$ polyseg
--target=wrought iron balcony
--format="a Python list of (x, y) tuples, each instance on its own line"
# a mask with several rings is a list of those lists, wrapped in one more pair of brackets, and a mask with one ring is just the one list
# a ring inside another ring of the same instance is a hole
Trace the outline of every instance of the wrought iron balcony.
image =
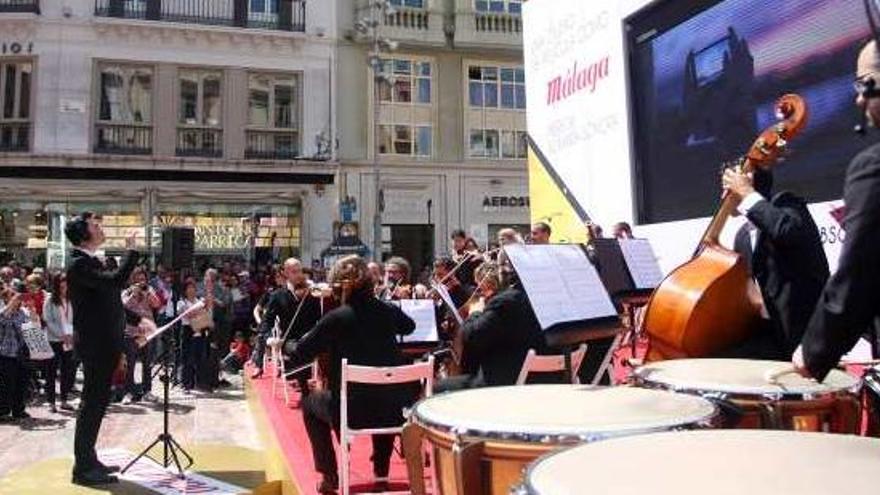
[(145, 155), (152, 155), (153, 132), (152, 125), (97, 123), (96, 128), (96, 137), (94, 147), (94, 152), (104, 154)]
[(305, 0), (265, 0), (263, 6), (277, 5), (277, 9), (252, 10), (254, 3), (249, 0), (95, 0), (95, 16), (180, 23), (300, 32), (305, 32)]
[(39, 0), (0, 0), (0, 13), (31, 13), (38, 14), (40, 13)]
[(218, 158), (223, 156), (223, 130), (211, 127), (182, 127), (177, 129), (177, 138), (176, 155), (183, 157), (199, 157)]
[(246, 140), (245, 159), (274, 160), (293, 160), (298, 158), (300, 154), (299, 134), (295, 131), (287, 130), (246, 130)]
[(27, 152), (30, 148), (30, 132), (31, 126), (30, 122), (0, 122), (0, 152)]

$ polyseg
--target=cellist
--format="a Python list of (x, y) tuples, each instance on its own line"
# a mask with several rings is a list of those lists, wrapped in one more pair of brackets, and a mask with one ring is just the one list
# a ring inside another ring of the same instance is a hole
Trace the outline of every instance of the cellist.
[(735, 215), (742, 214), (748, 221), (737, 233), (734, 248), (745, 260), (750, 274), (757, 284), (759, 292), (754, 294), (755, 304), (763, 306), (761, 327), (744, 341), (722, 351), (719, 356), (752, 359), (788, 360), (801, 340), (811, 313), (830, 274), (818, 229), (807, 208), (805, 200), (788, 190), (773, 194), (773, 176), (771, 171), (759, 167), (751, 174), (744, 174), (738, 167), (725, 169), (721, 184), (737, 204)]

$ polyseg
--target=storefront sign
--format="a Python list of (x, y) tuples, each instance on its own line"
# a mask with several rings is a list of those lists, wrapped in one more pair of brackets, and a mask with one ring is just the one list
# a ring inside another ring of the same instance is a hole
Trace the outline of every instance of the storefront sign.
[(483, 209), (492, 208), (528, 208), (530, 205), (530, 200), (529, 196), (485, 196), (482, 203)]
[(195, 243), (197, 249), (213, 250), (234, 249), (243, 249), (248, 247), (248, 241), (250, 233), (245, 225), (222, 225), (198, 226), (195, 226)]
[(4, 41), (0, 43), (0, 55), (16, 55), (29, 54), (33, 53), (33, 42), (8, 41)]

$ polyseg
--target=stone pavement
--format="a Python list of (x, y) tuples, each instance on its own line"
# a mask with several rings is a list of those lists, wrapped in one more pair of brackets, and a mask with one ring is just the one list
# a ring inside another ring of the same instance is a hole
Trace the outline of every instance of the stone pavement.
[[(262, 442), (243, 390), (241, 377), (231, 377), (232, 387), (219, 390), (213, 394), (184, 395), (179, 389), (172, 392), (170, 422), (172, 435), (186, 448), (190, 445), (218, 444), (243, 447), (255, 450), (263, 450)], [(9, 473), (40, 461), (55, 458), (72, 458), (75, 417), (75, 413), (62, 411), (52, 414), (46, 404), (29, 406), (27, 410), (32, 418), (17, 425), (0, 423), (0, 479)], [(98, 443), (98, 449), (123, 448), (136, 453), (153, 441), (162, 430), (162, 413), (161, 402), (141, 402), (128, 405), (113, 404), (104, 420)], [(161, 385), (157, 380), (154, 386), (154, 393), (161, 398)]]

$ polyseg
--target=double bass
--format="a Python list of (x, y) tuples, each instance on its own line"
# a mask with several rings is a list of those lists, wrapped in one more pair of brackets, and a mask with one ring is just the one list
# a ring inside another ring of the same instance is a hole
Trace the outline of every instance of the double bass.
[[(729, 217), (738, 204), (726, 191), (719, 207), (702, 237), (694, 257), (670, 273), (654, 292), (646, 308), (644, 327), (649, 337), (649, 346), (645, 361), (656, 361), (670, 359), (707, 357), (744, 340), (759, 327), (760, 306), (753, 302), (754, 283), (748, 271), (746, 261), (739, 254), (720, 245), (719, 237)], [(807, 118), (806, 104), (799, 95), (787, 94), (780, 98), (776, 106), (779, 122), (763, 131), (749, 149), (741, 163), (743, 173), (751, 173), (759, 167), (766, 169), (772, 166), (785, 150), (788, 142), (803, 129)]]

